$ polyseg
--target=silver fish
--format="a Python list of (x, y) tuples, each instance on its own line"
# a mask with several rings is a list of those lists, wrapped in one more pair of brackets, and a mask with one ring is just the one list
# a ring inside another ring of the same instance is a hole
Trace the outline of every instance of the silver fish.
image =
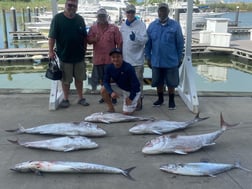
[(57, 151), (62, 151), (67, 152), (82, 149), (90, 149), (97, 148), (98, 146), (98, 144), (94, 142), (90, 139), (82, 136), (67, 136), (63, 137), (60, 137), (52, 139), (35, 141), (29, 142), (21, 142), (18, 140), (7, 140), (12, 143), (18, 144), (25, 147), (32, 148), (45, 149)]
[(189, 121), (181, 122), (172, 121), (162, 120), (153, 120), (147, 121), (143, 123), (137, 124), (129, 130), (130, 133), (135, 134), (159, 134), (159, 135), (177, 130), (186, 128), (194, 124), (195, 123), (208, 119), (209, 117), (200, 118), (198, 113), (195, 117), (195, 118)]
[(124, 170), (119, 168), (104, 165), (98, 164), (89, 163), (81, 162), (77, 162), (57, 161), (26, 161), (28, 162), (24, 162), (16, 164), (11, 170), (19, 172), (34, 172), (40, 176), (42, 172), (61, 173), (102, 173), (121, 174), (130, 179), (134, 180), (129, 173), (136, 167), (132, 167)]
[(56, 135), (75, 136), (79, 135), (84, 136), (102, 136), (106, 135), (106, 132), (102, 129), (97, 127), (97, 125), (93, 123), (85, 122), (62, 122), (64, 123), (59, 123), (47, 124), (35, 127), (24, 129), (26, 128), (21, 127), (17, 129), (7, 130), (5, 131), (10, 132), (24, 133), (33, 134), (39, 134)]
[(109, 124), (109, 123), (126, 122), (139, 121), (143, 121), (152, 119), (154, 118), (150, 118), (138, 117), (126, 115), (119, 113), (112, 113), (96, 112), (98, 113), (94, 113), (84, 118), (85, 121), (94, 122), (100, 122)]
[(174, 134), (170, 135), (165, 135), (155, 138), (150, 141), (146, 143), (142, 150), (143, 153), (148, 154), (172, 153), (183, 154), (187, 154), (187, 153), (196, 151), (202, 148), (203, 147), (212, 145), (216, 144), (214, 142), (217, 138), (223, 134), (223, 133), (227, 128), (236, 126), (240, 124), (240, 123), (230, 125), (223, 120), (222, 114), (220, 114), (221, 120), (221, 129), (217, 131), (210, 133), (197, 135), (185, 136), (178, 135)]
[(206, 162), (200, 162), (196, 163), (187, 163), (169, 164), (161, 165), (160, 168), (160, 170), (167, 172), (181, 175), (198, 176), (208, 176), (215, 177), (216, 174), (222, 173), (232, 169), (237, 168), (250, 172), (251, 170), (245, 168), (241, 166), (239, 162), (235, 162), (234, 164), (212, 163)]

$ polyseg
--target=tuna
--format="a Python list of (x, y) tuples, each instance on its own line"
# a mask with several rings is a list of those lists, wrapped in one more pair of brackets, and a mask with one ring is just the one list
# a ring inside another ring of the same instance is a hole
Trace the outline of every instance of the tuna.
[(186, 163), (168, 164), (162, 165), (160, 166), (160, 170), (170, 173), (178, 174), (180, 175), (199, 176), (208, 176), (215, 177), (216, 174), (219, 174), (230, 170), (236, 168), (242, 169), (242, 170), (250, 172), (251, 170), (245, 168), (241, 166), (239, 162), (235, 162), (234, 164), (212, 163), (206, 162), (200, 162), (198, 163)]
[(148, 154), (155, 154), (168, 153), (185, 154), (196, 151), (202, 148), (203, 147), (213, 145), (215, 144), (215, 140), (220, 137), (227, 128), (233, 127), (238, 125), (241, 123), (232, 124), (232, 125), (225, 122), (222, 116), (222, 114), (220, 114), (221, 124), (221, 129), (211, 133), (195, 135), (187, 136), (183, 136), (175, 134), (169, 135), (165, 135), (158, 137), (157, 137), (146, 143), (142, 150), (143, 153)]
[(165, 133), (171, 132), (177, 130), (184, 129), (198, 122), (208, 119), (209, 117), (200, 118), (198, 113), (195, 117), (194, 119), (188, 121), (182, 122), (171, 121), (163, 120), (153, 120), (147, 121), (143, 123), (137, 124), (129, 130), (130, 133), (135, 134), (156, 134), (161, 135)]
[(126, 177), (130, 179), (135, 180), (131, 177), (130, 172), (136, 167), (132, 167), (124, 170), (119, 168), (104, 165), (98, 164), (89, 163), (81, 162), (77, 162), (57, 161), (26, 161), (28, 162), (24, 162), (16, 164), (11, 170), (19, 172), (34, 172), (40, 176), (42, 172), (59, 173), (104, 173), (117, 174), (121, 174)]
[(60, 137), (52, 139), (35, 141), (29, 142), (21, 142), (18, 140), (7, 140), (12, 143), (18, 144), (25, 147), (32, 148), (44, 149), (56, 151), (61, 151), (66, 152), (83, 149), (91, 149), (99, 147), (97, 146), (99, 145), (88, 138), (81, 136), (66, 136), (64, 137)]
[(81, 136), (102, 136), (106, 135), (106, 132), (102, 129), (97, 127), (97, 125), (93, 123), (85, 122), (62, 122), (64, 123), (59, 123), (47, 124), (35, 127), (25, 129), (24, 127), (21, 127), (17, 129), (7, 130), (5, 131), (10, 132), (24, 133), (31, 134), (38, 134), (55, 135), (74, 136), (80, 135)]
[(98, 113), (94, 113), (84, 118), (85, 121), (92, 122), (100, 122), (109, 124), (110, 123), (127, 122), (140, 121), (144, 121), (154, 119), (152, 118), (139, 117), (126, 115), (119, 113), (110, 113), (96, 112)]

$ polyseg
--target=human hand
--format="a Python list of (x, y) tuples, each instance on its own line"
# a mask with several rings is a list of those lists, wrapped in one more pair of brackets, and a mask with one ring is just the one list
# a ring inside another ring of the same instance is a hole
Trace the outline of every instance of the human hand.
[(116, 92), (112, 92), (111, 94), (111, 98), (115, 99), (118, 98), (119, 98), (119, 96)]
[(152, 69), (151, 61), (149, 60), (147, 60), (147, 64), (150, 69)]
[(135, 33), (132, 31), (130, 35), (131, 42), (132, 41), (136, 40), (135, 39)]
[(50, 59), (54, 59), (55, 57), (55, 52), (53, 51), (49, 51), (48, 58)]
[(128, 106), (132, 104), (132, 100), (128, 99), (130, 98), (128, 96), (125, 101), (126, 105)]

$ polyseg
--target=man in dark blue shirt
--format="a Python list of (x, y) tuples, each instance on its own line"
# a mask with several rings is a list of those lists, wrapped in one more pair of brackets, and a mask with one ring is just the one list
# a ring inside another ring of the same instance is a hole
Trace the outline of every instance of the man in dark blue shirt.
[(113, 105), (111, 101), (111, 99), (115, 99), (121, 97), (119, 96), (123, 96), (123, 113), (127, 115), (131, 114), (135, 111), (139, 97), (140, 97), (140, 84), (138, 79), (137, 78), (134, 68), (128, 63), (124, 61), (123, 60), (122, 53), (121, 49), (117, 48), (113, 48), (109, 54), (111, 58), (111, 63), (113, 63), (106, 66), (103, 84), (105, 85), (101, 88), (101, 94), (105, 102), (108, 106), (108, 111), (111, 112), (115, 112), (114, 106)]

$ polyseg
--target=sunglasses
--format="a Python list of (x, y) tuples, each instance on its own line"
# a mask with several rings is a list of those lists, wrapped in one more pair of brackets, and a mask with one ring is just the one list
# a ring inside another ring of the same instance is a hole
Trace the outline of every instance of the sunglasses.
[(125, 13), (130, 14), (135, 14), (135, 11), (128, 11)]
[(73, 4), (68, 4), (68, 7), (71, 8), (77, 8), (77, 5)]

